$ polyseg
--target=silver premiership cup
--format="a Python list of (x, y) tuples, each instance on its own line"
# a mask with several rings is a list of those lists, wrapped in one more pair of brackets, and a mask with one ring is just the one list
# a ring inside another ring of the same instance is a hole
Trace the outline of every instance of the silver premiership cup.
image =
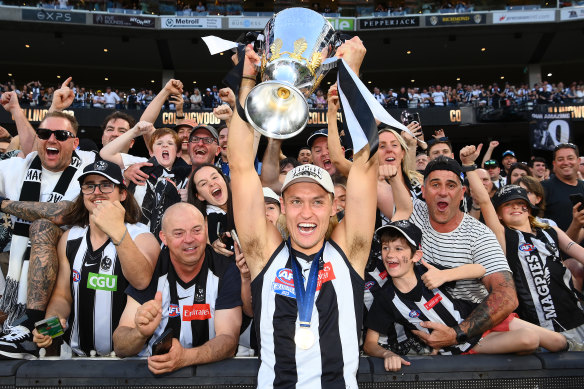
[(248, 121), (258, 132), (270, 138), (283, 139), (290, 138), (301, 132), (307, 124), (309, 109), (306, 99), (314, 92), (330, 68), (335, 66), (333, 62), (322, 65), (329, 58), (334, 57), (338, 38), (332, 26), (321, 14), (305, 8), (288, 8), (273, 16), (264, 29), (264, 40), (258, 53), (261, 58), (261, 82), (250, 91), (245, 103), (245, 110)]

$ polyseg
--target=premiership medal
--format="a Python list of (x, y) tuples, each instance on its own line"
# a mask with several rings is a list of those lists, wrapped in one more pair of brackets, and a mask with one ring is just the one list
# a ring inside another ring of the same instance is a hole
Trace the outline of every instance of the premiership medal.
[(297, 347), (304, 350), (310, 349), (315, 344), (315, 336), (310, 329), (310, 322), (315, 299), (315, 296), (318, 277), (320, 259), (324, 250), (325, 244), (321, 248), (312, 261), (307, 281), (306, 288), (304, 288), (304, 280), (298, 263), (292, 252), (290, 238), (288, 241), (291, 265), (292, 269), (296, 299), (298, 311), (299, 327), (296, 327), (294, 341)]
[(307, 350), (311, 348), (315, 344), (315, 339), (314, 335), (310, 329), (310, 327), (301, 327), (296, 328), (294, 339), (295, 343), (300, 349)]

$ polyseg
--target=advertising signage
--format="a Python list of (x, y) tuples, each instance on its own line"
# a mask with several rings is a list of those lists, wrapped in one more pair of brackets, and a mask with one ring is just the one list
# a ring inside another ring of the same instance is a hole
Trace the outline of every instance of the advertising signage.
[(414, 27), (418, 27), (420, 24), (420, 17), (416, 16), (410, 17), (391, 17), (371, 18), (359, 19), (359, 30), (385, 29)]

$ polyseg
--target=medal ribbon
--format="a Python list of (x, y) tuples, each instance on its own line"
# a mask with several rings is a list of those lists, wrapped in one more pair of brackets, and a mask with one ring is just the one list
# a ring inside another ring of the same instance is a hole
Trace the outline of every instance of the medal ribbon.
[(290, 239), (289, 237), (288, 240), (289, 252), (293, 276), (294, 285), (299, 316), (300, 327), (310, 327), (310, 323), (315, 296), (318, 277), (320, 259), (324, 250), (325, 243), (313, 259), (307, 281), (306, 290), (304, 287), (303, 277), (298, 263), (292, 251)]

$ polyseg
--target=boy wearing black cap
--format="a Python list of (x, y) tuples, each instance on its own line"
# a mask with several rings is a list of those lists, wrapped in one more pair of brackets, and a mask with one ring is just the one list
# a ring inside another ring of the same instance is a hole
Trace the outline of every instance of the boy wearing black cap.
[[(369, 355), (384, 358), (385, 369), (389, 371), (399, 371), (402, 365), (412, 364), (378, 344), (379, 334), (384, 332), (396, 322), (403, 325), (407, 330), (415, 332), (429, 332), (427, 328), (420, 326), (421, 322), (430, 320), (455, 328), (472, 312), (476, 305), (466, 301), (452, 298), (445, 289), (440, 287), (443, 283), (468, 278), (477, 278), (485, 275), (485, 268), (479, 264), (468, 264), (452, 269), (441, 271), (423, 261), (421, 247), (422, 231), (413, 224), (405, 220), (400, 220), (379, 228), (376, 232), (382, 244), (382, 256), (384, 265), (391, 278), (376, 295), (365, 325), (369, 328), (363, 349)], [(552, 352), (562, 351), (567, 348), (566, 338), (562, 335), (520, 320), (516, 314), (512, 314), (499, 325), (479, 336), (470, 338), (464, 343), (437, 350), (442, 355), (458, 354), (495, 353), (517, 353), (532, 352), (541, 346)], [(423, 266), (415, 265), (420, 261)]]

